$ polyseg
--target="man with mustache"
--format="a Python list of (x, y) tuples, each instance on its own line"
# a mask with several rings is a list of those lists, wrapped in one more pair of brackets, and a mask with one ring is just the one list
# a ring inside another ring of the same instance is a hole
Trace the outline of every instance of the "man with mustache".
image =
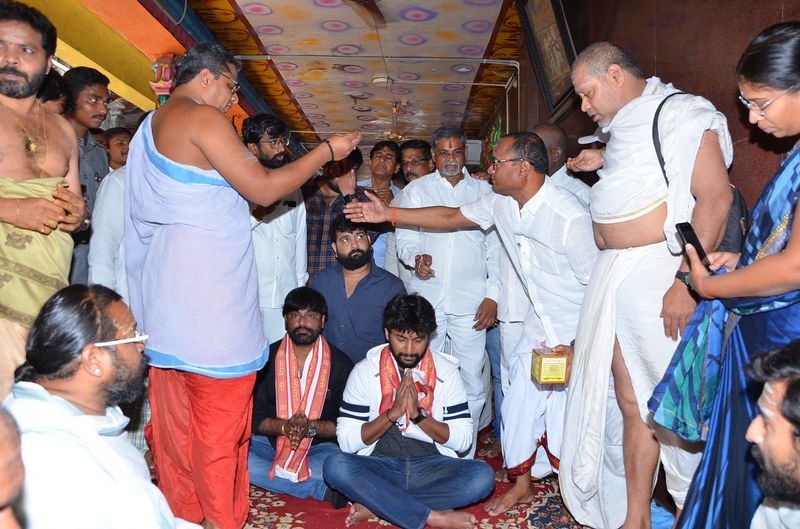
[(382, 314), (385, 342), (371, 349), (364, 360), (357, 364), (348, 380), (337, 424), (337, 436), (343, 452), (333, 454), (326, 460), (324, 471), (328, 484), (354, 502), (344, 524), (350, 527), (375, 515), (404, 529), (425, 527), (471, 529), (479, 526), (475, 515), (451, 510), (480, 501), (490, 494), (494, 486), (493, 471), (485, 461), (458, 458), (458, 454), (467, 451), (472, 440), (472, 424), (458, 360), (430, 348), (431, 337), (437, 328), (435, 311), (426, 298), (413, 294), (393, 297)]
[[(110, 97), (108, 89), (109, 79), (97, 70), (86, 67), (76, 67), (66, 72), (63, 77), (67, 92), (64, 115), (72, 126), (78, 139), (79, 155), (80, 186), (84, 196), (90, 217), (94, 207), (98, 189), (100, 184), (109, 171), (109, 161), (104, 146), (97, 142), (90, 130), (98, 129), (104, 121), (108, 113), (107, 106), (110, 101)], [(88, 256), (91, 231), (88, 219), (80, 231), (73, 236), (74, 244), (72, 266), (70, 272), (70, 284), (88, 283)]]
[(70, 234), (81, 226), (85, 217), (85, 205), (80, 193), (77, 144), (73, 130), (65, 119), (44, 109), (35, 97), (50, 69), (57, 40), (56, 29), (40, 11), (17, 2), (3, 2), (0, 6), (0, 100), (0, 200), (0, 237), (5, 243), (0, 246), (0, 349), (0, 398), (7, 395), (13, 381), (14, 369), (24, 361), (26, 336), (40, 308), (49, 297), (67, 284), (72, 247)]
[(342, 350), (355, 362), (363, 360), (369, 349), (384, 342), (381, 314), (389, 301), (397, 294), (406, 294), (405, 287), (397, 277), (374, 265), (373, 252), (369, 237), (362, 224), (355, 224), (339, 213), (330, 225), (329, 237), (337, 262), (315, 275), (310, 282), (311, 287), (323, 294), (327, 303), (330, 315), (328, 324), (323, 333), (328, 342)]
[(152, 482), (145, 461), (128, 439), (124, 428), (129, 422), (117, 405), (131, 402), (141, 394), (147, 365), (143, 354), (146, 335), (140, 331), (130, 310), (117, 293), (101, 285), (73, 285), (59, 291), (44, 304), (28, 335), (26, 363), (17, 370), (15, 383), (5, 405), (19, 426), (25, 475), (21, 504), (26, 528), (56, 527), (82, 529), (160, 527), (179, 528), (200, 527), (174, 517), (164, 496)]
[[(306, 244), (306, 214), (302, 194), (298, 188), (271, 205), (254, 207), (250, 220), (254, 251), (258, 273), (259, 291), (259, 301), (264, 331), (270, 343), (280, 340), (284, 333), (284, 319), (281, 307), (287, 294), (293, 289), (306, 284), (308, 279)], [(243, 122), (242, 131), (243, 140), (248, 149), (265, 168), (277, 169), (290, 161), (286, 149), (289, 137), (289, 131), (281, 120), (271, 115), (259, 114), (248, 118)]]
[[(407, 184), (434, 171), (435, 167), (432, 159), (431, 146), (427, 141), (419, 139), (412, 139), (404, 142), (400, 147), (400, 167)], [(409, 266), (399, 261), (397, 253), (396, 240), (396, 235), (393, 231), (388, 233), (386, 244), (386, 256), (384, 264), (384, 269), (398, 276), (408, 289), (414, 270), (413, 266)], [(398, 190), (391, 202), (391, 206), (399, 206), (402, 199), (402, 190)]]
[(269, 491), (284, 493), (303, 498), (328, 499), (338, 508), (344, 507), (345, 499), (327, 487), (323, 479), (322, 468), (325, 459), (331, 454), (339, 451), (336, 441), (336, 420), (346, 382), (354, 364), (342, 351), (330, 345), (321, 335), (328, 317), (327, 305), (323, 296), (313, 289), (303, 286), (290, 291), (286, 297), (282, 309), (286, 332), (282, 339), (271, 344), (269, 361), (258, 374), (254, 391), (253, 430), (249, 452), (248, 469), (251, 483)]
[[(397, 253), (401, 262), (416, 269), (408, 289), (426, 297), (436, 309), (437, 333), (433, 336), (432, 348), (443, 351), (446, 338), (450, 338), (450, 352), (459, 359), (468, 397), (476, 441), (480, 417), (487, 395), (482, 374), (488, 365), (485, 349), (486, 330), (495, 324), (500, 286), (498, 277), (499, 267), (500, 243), (494, 228), (486, 232), (477, 228), (450, 231), (398, 228), (396, 232)], [(435, 171), (414, 181), (404, 188), (401, 206), (405, 208), (436, 206), (459, 207), (491, 192), (491, 184), (474, 178), (465, 167), (467, 151), (465, 134), (460, 128), (445, 124), (434, 132), (432, 140)], [(477, 442), (473, 441), (470, 458), (474, 453)]]
[(752, 369), (755, 380), (765, 383), (758, 403), (760, 414), (752, 422), (746, 435), (747, 440), (753, 443), (752, 452), (760, 467), (758, 482), (765, 498), (753, 517), (750, 529), (787, 529), (800, 526), (800, 341), (794, 341), (779, 349), (773, 350), (753, 360)]

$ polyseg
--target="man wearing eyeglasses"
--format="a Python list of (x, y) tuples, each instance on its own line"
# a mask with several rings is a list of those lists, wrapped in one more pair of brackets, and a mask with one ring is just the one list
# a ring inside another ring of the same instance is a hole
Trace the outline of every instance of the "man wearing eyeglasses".
[[(432, 159), (431, 146), (427, 141), (419, 139), (406, 140), (400, 147), (400, 166), (406, 185), (420, 177), (431, 173), (436, 169)], [(384, 269), (400, 278), (408, 290), (414, 270), (413, 267), (400, 262), (397, 255), (396, 234), (392, 230), (387, 236)], [(391, 202), (392, 206), (399, 206), (402, 199), (402, 188), (394, 196)]]
[(599, 252), (594, 240), (589, 212), (577, 197), (553, 184), (547, 175), (548, 161), (543, 141), (533, 133), (519, 132), (504, 136), (497, 144), (488, 170), (492, 180), (494, 191), (460, 207), (386, 208), (376, 201), (349, 206), (345, 212), (354, 219), (372, 222), (385, 218), (395, 218), (398, 225), (443, 230), (455, 230), (479, 227), (485, 230), (494, 227), (508, 252), (513, 272), (520, 278), (528, 304), (517, 342), (510, 353), (509, 384), (503, 399), (501, 444), (508, 476), (516, 482), (509, 491), (487, 503), (485, 507), (490, 515), (499, 515), (517, 504), (532, 501), (531, 476), (541, 478), (559, 469), (550, 460), (559, 460), (566, 393), (563, 385), (541, 385), (531, 380), (531, 349), (541, 347), (549, 347), (571, 354), (570, 344), (575, 337), (585, 289)]
[[(284, 324), (281, 307), (287, 294), (293, 289), (306, 284), (308, 279), (306, 241), (306, 210), (299, 188), (267, 207), (252, 205), (251, 230), (259, 284), (259, 301), (264, 331), (270, 344), (278, 340), (284, 335)], [(289, 162), (286, 149), (289, 133), (284, 123), (276, 117), (268, 114), (257, 114), (243, 121), (242, 132), (244, 144), (265, 168), (276, 169)]]
[[(487, 397), (482, 374), (488, 365), (485, 348), (486, 330), (496, 323), (496, 310), (500, 287), (498, 277), (500, 244), (496, 232), (474, 229), (453, 231), (396, 229), (397, 254), (404, 264), (414, 267), (415, 273), (411, 280), (409, 290), (421, 294), (435, 306), (437, 321), (437, 331), (432, 340), (432, 348), (445, 351), (445, 339), (450, 338), (450, 352), (460, 360), (473, 423), (474, 437), (468, 457), (474, 456), (481, 413)], [(435, 131), (432, 140), (435, 171), (412, 182), (404, 190), (401, 205), (407, 207), (442, 206), (457, 207), (475, 200), (492, 191), (489, 183), (472, 177), (465, 167), (466, 153), (466, 136), (460, 128), (445, 124)]]
[(139, 451), (129, 442), (125, 430), (128, 420), (117, 405), (131, 402), (141, 395), (147, 364), (144, 354), (144, 342), (148, 337), (139, 331), (131, 311), (115, 291), (100, 285), (73, 285), (59, 291), (46, 302), (30, 330), (25, 364), (17, 370), (15, 383), (5, 405), (19, 425), (25, 474), (21, 505), (26, 527), (51, 527), (91, 529), (114, 527), (142, 528), (146, 527), (197, 528), (201, 527), (175, 517), (162, 493), (151, 481), (149, 471)]
[[(604, 151), (588, 149), (566, 162), (571, 171), (597, 171), (600, 179), (590, 190), (590, 205), (596, 241), (602, 250), (586, 294), (585, 306), (576, 340), (572, 385), (567, 406), (566, 429), (572, 433), (565, 438), (561, 470), (562, 492), (569, 510), (581, 524), (597, 527), (650, 527), (652, 485), (660, 459), (666, 474), (666, 486), (680, 511), (700, 457), (700, 447), (683, 441), (667, 429), (654, 424), (647, 403), (670, 363), (679, 337), (698, 303), (682, 279), (689, 267), (682, 255), (682, 245), (676, 236), (676, 223), (691, 222), (706, 250), (716, 249), (722, 239), (732, 196), (726, 169), (732, 158), (732, 145), (724, 116), (702, 97), (674, 94), (677, 89), (654, 76), (648, 80), (630, 52), (609, 42), (598, 42), (585, 49), (573, 64), (572, 80), (584, 112), (611, 137)], [(660, 143), (663, 168), (656, 153), (654, 136)], [(654, 120), (659, 108), (657, 131), (654, 135)]]
[(125, 202), (125, 252), (131, 309), (151, 334), (147, 350), (151, 367), (149, 394), (152, 410), (148, 440), (153, 447), (157, 479), (175, 514), (210, 528), (237, 529), (244, 525), (249, 511), (249, 483), (246, 469), (255, 374), (268, 360), (268, 343), (262, 328), (258, 302), (258, 279), (252, 245), (249, 202), (267, 206), (298, 188), (326, 162), (342, 158), (355, 149), (361, 136), (358, 132), (333, 134), (297, 161), (272, 170), (263, 166), (242, 142), (225, 113), (238, 101), (238, 60), (218, 43), (202, 42), (176, 61), (176, 87), (167, 102), (146, 118), (130, 145)]

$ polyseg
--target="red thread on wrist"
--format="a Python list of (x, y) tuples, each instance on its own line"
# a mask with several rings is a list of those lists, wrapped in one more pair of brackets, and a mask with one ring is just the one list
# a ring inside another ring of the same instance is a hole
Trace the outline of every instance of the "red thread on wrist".
[(391, 223), (393, 227), (397, 227), (396, 226), (397, 208), (392, 208), (392, 216)]

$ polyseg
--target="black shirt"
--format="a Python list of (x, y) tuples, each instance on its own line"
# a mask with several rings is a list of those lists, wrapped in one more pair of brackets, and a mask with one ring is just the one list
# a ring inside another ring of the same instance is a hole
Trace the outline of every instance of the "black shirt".
[[(275, 385), (275, 357), (281, 342), (280, 340), (271, 344), (269, 359), (265, 366), (258, 372), (254, 390), (253, 420), (252, 427), (253, 435), (263, 435), (258, 432), (258, 427), (265, 418), (277, 418), (277, 411)], [(337, 348), (330, 346), (331, 354), (331, 368), (325, 400), (321, 413), (320, 420), (328, 420), (336, 422), (347, 380), (354, 365), (348, 356)], [(316, 436), (311, 444), (322, 442), (336, 442), (336, 439), (324, 439)], [(275, 436), (266, 436), (275, 448), (277, 440)]]

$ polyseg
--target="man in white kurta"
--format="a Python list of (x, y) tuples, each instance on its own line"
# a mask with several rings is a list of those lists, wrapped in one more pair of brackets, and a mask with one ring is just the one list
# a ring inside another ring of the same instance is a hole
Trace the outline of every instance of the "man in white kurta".
[(733, 153), (725, 119), (708, 101), (696, 96), (678, 95), (666, 102), (659, 120), (659, 133), (666, 174), (662, 172), (652, 139), (653, 122), (658, 105), (675, 89), (656, 78), (647, 79), (628, 51), (609, 43), (596, 43), (581, 53), (572, 70), (573, 83), (582, 102), (582, 109), (611, 136), (604, 152), (588, 149), (566, 163), (571, 171), (597, 170), (600, 180), (591, 188), (590, 201), (596, 239), (602, 250), (586, 292), (577, 337), (565, 428), (570, 432), (562, 445), (561, 488), (567, 507), (580, 523), (594, 527), (649, 527), (652, 486), (659, 460), (665, 470), (667, 487), (680, 510), (699, 459), (699, 447), (688, 445), (666, 430), (653, 425), (646, 406), (652, 391), (663, 375), (675, 349), (675, 341), (697, 305), (679, 274), (688, 268), (681, 255), (682, 248), (675, 235), (675, 223), (691, 221), (705, 249), (715, 249), (720, 242), (731, 198), (726, 169)]
[[(411, 278), (410, 291), (421, 294), (432, 303), (436, 310), (437, 330), (431, 342), (432, 349), (448, 351), (444, 341), (449, 337), (449, 352), (459, 359), (470, 408), (476, 441), (480, 415), (487, 396), (481, 374), (488, 364), (485, 349), (485, 330), (496, 322), (496, 302), (499, 292), (499, 283), (497, 279), (500, 244), (496, 234), (475, 229), (455, 231), (398, 229), (396, 233), (397, 254), (402, 262), (415, 268), (415, 275)], [(471, 202), (492, 191), (487, 182), (473, 178), (465, 168), (466, 138), (460, 129), (450, 126), (442, 126), (434, 133), (433, 142), (434, 161), (437, 170), (410, 183), (403, 191), (402, 206), (411, 208), (437, 205), (455, 207)], [(474, 455), (477, 442), (473, 442), (469, 456)]]
[[(282, 308), (286, 295), (295, 288), (305, 285), (308, 279), (306, 244), (306, 211), (301, 192), (297, 190), (268, 207), (256, 207), (251, 214), (251, 232), (258, 276), (259, 301), (264, 332), (269, 344), (282, 338), (285, 332)], [(242, 128), (243, 142), (263, 166), (274, 169), (283, 166), (288, 160), (285, 148), (288, 140), (288, 130), (283, 122), (273, 115), (258, 114), (244, 120)]]

